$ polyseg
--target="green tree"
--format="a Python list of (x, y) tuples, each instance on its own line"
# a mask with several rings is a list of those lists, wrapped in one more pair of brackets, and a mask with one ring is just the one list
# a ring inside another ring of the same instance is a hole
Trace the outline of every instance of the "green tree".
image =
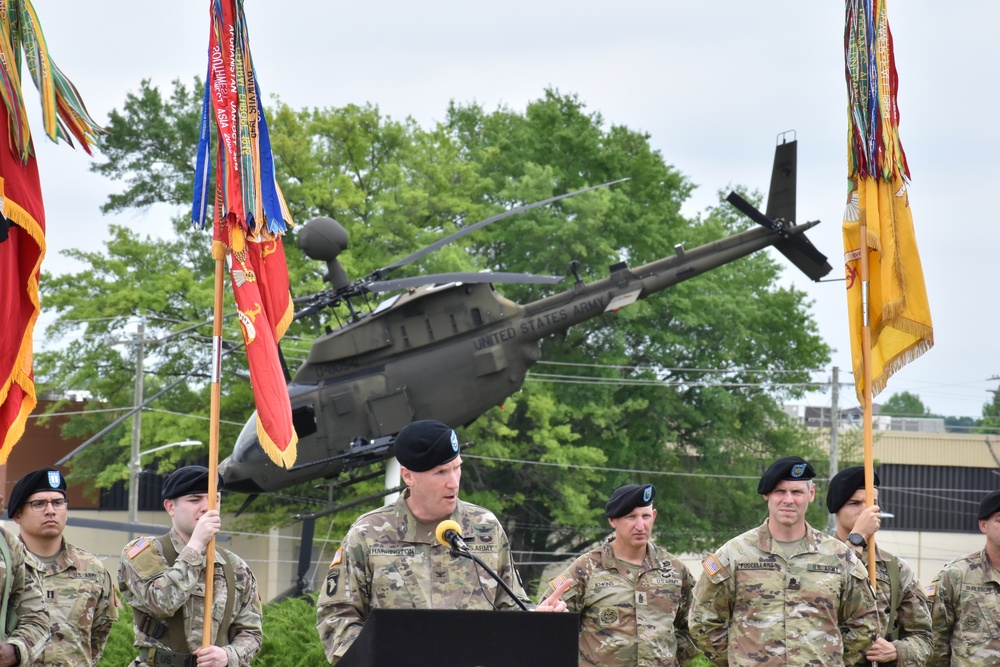
[(946, 432), (967, 433), (972, 432), (972, 429), (978, 425), (980, 420), (975, 419), (971, 417), (965, 416), (958, 417), (954, 416), (945, 417), (945, 422)]
[[(531, 375), (523, 390), (461, 432), (477, 446), (468, 452), (463, 495), (501, 513), (521, 562), (541, 562), (555, 550), (579, 550), (608, 532), (601, 510), (612, 489), (625, 482), (654, 481), (658, 488), (658, 535), (676, 551), (712, 546), (760, 521), (764, 505), (755, 492), (757, 475), (777, 455), (813, 453), (812, 439), (786, 421), (779, 404), (802, 394), (812, 370), (828, 362), (829, 348), (820, 340), (804, 292), (778, 286), (781, 266), (766, 253), (757, 253), (543, 342), (541, 357), (580, 377), (553, 383), (544, 365)], [(588, 280), (605, 275), (606, 267), (623, 259), (634, 266), (671, 253), (678, 240), (694, 246), (741, 230), (752, 224), (721, 203), (693, 221), (679, 213), (693, 185), (649, 145), (649, 135), (606, 123), (575, 96), (550, 90), (523, 111), (451, 104), (444, 122), (429, 128), (385, 117), (373, 106), (294, 110), (278, 102), (268, 115), (279, 180), (297, 221), (324, 214), (340, 220), (352, 237), (342, 262), (350, 276), (361, 276), (466, 225), (510, 207), (627, 176), (626, 183), (515, 216), (428, 256), (420, 265), (427, 273), (470, 268), (560, 274), (576, 259)], [(188, 232), (179, 213), (174, 236), (164, 242), (117, 228), (105, 252), (77, 256), (93, 269), (43, 281), (46, 307), (57, 310), (54, 332), (72, 340), (45, 353), (39, 374), (50, 386), (86, 390), (104, 405), (130, 405), (131, 347), (107, 345), (108, 338), (141, 315), (159, 339), (209, 317), (211, 282), (207, 235)], [(108, 200), (107, 211), (122, 211), (160, 201), (186, 207), (198, 96), (178, 82), (168, 101), (146, 83), (113, 115), (98, 171), (124, 184), (124, 191)], [(194, 370), (193, 380), (162, 398), (161, 409), (202, 417), (208, 404), (203, 372), (209, 352), (203, 329), (177, 335), (150, 357), (149, 374), (160, 385)], [(74, 464), (106, 482), (123, 476), (124, 427)], [(243, 381), (225, 385), (223, 455), (251, 408), (249, 389)], [(299, 295), (320, 289), (323, 267), (304, 261), (290, 239), (285, 242), (294, 291)], [(283, 347), (289, 358), (304, 358), (312, 335), (343, 312), (294, 323)], [(319, 493), (305, 485), (259, 512), (259, 521), (280, 523)], [(503, 294), (521, 302), (546, 293), (538, 286), (504, 286)], [(241, 352), (227, 357), (226, 377), (246, 378)], [(91, 433), (109, 418), (92, 415), (72, 426)], [(325, 527), (341, 532), (359, 510), (353, 510)], [(226, 340), (239, 340), (235, 323), (227, 323)], [(356, 487), (359, 494), (379, 487), (373, 480)], [(164, 416), (164, 430), (184, 421)], [(174, 142), (191, 150), (163, 150)]]
[(996, 390), (992, 390), (992, 400), (983, 405), (982, 415), (982, 419), (978, 421), (978, 426), (986, 427), (982, 432), (995, 432), (995, 429), (1000, 428), (1000, 387)]
[(905, 391), (894, 394), (885, 401), (881, 407), (880, 414), (893, 416), (908, 417), (921, 417), (930, 416), (930, 412), (922, 402), (918, 395)]

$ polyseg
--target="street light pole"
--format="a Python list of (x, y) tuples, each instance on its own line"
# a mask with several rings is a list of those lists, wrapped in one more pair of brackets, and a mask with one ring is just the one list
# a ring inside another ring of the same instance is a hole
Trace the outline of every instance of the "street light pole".
[(143, 455), (174, 447), (198, 446), (204, 444), (200, 441), (196, 440), (185, 440), (152, 448), (145, 451), (139, 451), (134, 448), (134, 454), (130, 461), (129, 507), (128, 508), (128, 521), (130, 525), (130, 541), (134, 536), (133, 528), (138, 521), (138, 507), (139, 473), (141, 469), (141, 459)]

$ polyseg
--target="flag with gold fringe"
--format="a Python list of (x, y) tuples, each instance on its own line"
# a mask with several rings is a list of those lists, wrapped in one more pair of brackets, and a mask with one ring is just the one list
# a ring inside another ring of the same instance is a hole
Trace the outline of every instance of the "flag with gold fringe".
[(282, 235), (292, 220), (276, 180), (267, 126), (251, 55), (242, 0), (212, 0), (210, 12), (209, 61), (196, 168), (193, 221), (203, 227), (209, 198), (211, 126), (213, 118), (217, 132), (215, 181), (213, 258), (226, 257), (244, 339), (257, 415), (257, 434), (262, 447), (275, 464), (288, 468), (295, 462), (297, 440), (292, 421), (291, 408), (279, 355), (278, 343), (292, 321), (293, 312)]
[[(846, 0), (845, 48), (850, 122), (848, 145), (849, 185), (843, 229), (852, 362), (858, 398), (863, 404), (863, 298), (859, 259), (866, 250), (869, 258), (869, 293), (868, 298), (872, 384), (872, 397), (884, 388), (890, 376), (933, 346), (933, 329), (907, 191), (910, 172), (899, 136), (898, 83), (885, 0)], [(863, 221), (866, 238), (860, 238)]]
[(101, 129), (90, 117), (76, 89), (51, 59), (35, 10), (28, 0), (6, 0), (0, 13), (0, 95), (4, 99), (0, 109), (0, 128), (6, 131), (6, 142), (0, 142), (0, 323), (0, 428), (0, 464), (5, 463), (12, 448), (24, 433), (26, 419), (36, 405), (33, 370), (33, 331), (40, 309), (38, 286), (40, 266), (45, 254), (45, 217), (38, 171), (22, 91), (22, 55), (34, 84), (40, 93), (44, 127), (47, 135), (54, 141), (61, 139), (72, 145), (74, 136), (87, 153)]

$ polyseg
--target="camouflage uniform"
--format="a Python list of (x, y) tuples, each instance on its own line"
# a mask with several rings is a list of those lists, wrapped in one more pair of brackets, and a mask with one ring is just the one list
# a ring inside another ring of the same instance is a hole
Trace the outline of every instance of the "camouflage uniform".
[[(20, 540), (0, 527), (0, 538), (7, 542), (11, 556), (11, 564), (7, 564), (4, 559), (0, 558), (0, 593), (1, 595), (8, 575), (13, 577), (8, 605), (8, 609), (17, 614), (17, 625), (5, 641), (18, 647), (21, 658), (19, 665), (30, 665), (33, 659), (41, 653), (50, 636), (50, 619), (45, 604), (41, 581), (36, 571), (27, 565), (26, 551)], [(0, 637), (4, 633), (5, 619), (0, 619)]]
[[(905, 560), (895, 557), (899, 567), (899, 596), (894, 626), (898, 629), (898, 638), (892, 642), (897, 652), (897, 659), (894, 664), (900, 667), (919, 667), (924, 666), (931, 652), (931, 620), (928, 600), (911, 567)], [(879, 615), (879, 626), (883, 631), (883, 636), (888, 635), (894, 628), (887, 628), (891, 593), (889, 571), (886, 562), (892, 555), (876, 547), (876, 587)], [(868, 552), (865, 548), (860, 558), (862, 564), (867, 563)], [(856, 664), (868, 667), (869, 661), (863, 659)]]
[[(433, 533), (436, 526), (421, 525), (406, 505), (407, 490), (395, 503), (362, 515), (351, 527), (332, 561), (318, 600), (317, 627), (328, 659), (333, 663), (342, 656), (357, 637), (368, 614), (375, 608), (412, 609), (486, 609), (510, 607), (516, 605), (490, 576), (480, 571), (468, 559), (451, 557), (450, 548), (440, 544)], [(494, 570), (523, 602), (528, 602), (511, 557), (507, 536), (493, 513), (476, 505), (459, 501), (450, 518), (461, 524), (463, 536), (470, 550)]]
[(696, 585), (689, 619), (691, 636), (715, 665), (810, 665), (855, 664), (879, 635), (878, 614), (866, 572), (856, 555), (849, 547), (806, 524), (805, 547), (786, 560), (780, 547), (773, 544), (766, 520), (762, 525), (731, 540), (703, 562), (706, 571)]
[[(135, 645), (137, 649), (159, 649), (184, 653), (198, 649), (203, 643), (205, 582), (205, 555), (187, 546), (173, 528), (169, 535), (178, 556), (173, 566), (169, 567), (156, 539), (146, 537), (131, 541), (123, 551), (118, 573), (119, 588), (124, 599), (134, 608), (164, 623), (180, 608), (183, 612), (186, 647), (170, 647), (167, 631), (156, 638), (135, 626)], [(222, 564), (227, 557), (232, 565), (236, 591), (229, 631), (230, 640), (221, 642), (229, 658), (229, 667), (249, 667), (262, 642), (261, 605), (255, 578), (248, 566), (238, 555), (216, 546), (212, 606), (213, 623), (212, 640), (215, 644), (226, 606), (227, 586)], [(138, 658), (130, 664), (134, 667), (147, 664)], [(137, 543), (146, 539), (146, 546)]]
[(634, 580), (620, 571), (612, 549), (613, 538), (609, 538), (602, 546), (576, 559), (546, 590), (544, 598), (548, 598), (563, 579), (571, 578), (574, 583), (562, 596), (570, 613), (581, 613), (580, 667), (679, 667), (699, 653), (689, 635), (687, 617), (695, 580), (682, 562), (665, 550), (649, 542), (642, 565), (632, 566), (637, 572)]
[(933, 646), (931, 659), (927, 664), (932, 667), (977, 667), (1000, 664), (1000, 574), (992, 567), (985, 549), (947, 563), (928, 590), (933, 606), (932, 610)]
[(64, 541), (54, 561), (46, 563), (27, 550), (28, 565), (34, 568), (42, 582), (46, 604), (50, 617), (52, 642), (47, 643), (42, 654), (32, 665), (88, 666), (97, 664), (105, 647), (112, 625), (118, 618), (118, 604), (110, 574), (97, 556)]

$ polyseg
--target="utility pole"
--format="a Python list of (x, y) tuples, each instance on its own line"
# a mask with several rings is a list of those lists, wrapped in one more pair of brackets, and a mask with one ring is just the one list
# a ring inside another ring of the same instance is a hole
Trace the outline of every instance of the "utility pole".
[[(838, 459), (839, 453), (838, 435), (839, 429), (839, 367), (835, 366), (832, 369), (831, 414), (831, 427), (829, 461), (829, 474), (831, 478), (838, 472), (839, 463)], [(828, 518), (827, 527), (827, 532), (831, 534), (836, 530), (836, 525), (835, 516), (831, 514)]]
[[(132, 429), (131, 452), (129, 463), (129, 484), (128, 521), (130, 525), (129, 540), (133, 539), (134, 535), (133, 526), (137, 523), (138, 505), (138, 469), (140, 453), (142, 409), (136, 411), (132, 419)], [(134, 406), (141, 406), (143, 401), (143, 375), (145, 332), (144, 319), (139, 319), (138, 330), (135, 338), (136, 354), (135, 388)]]
[(831, 428), (829, 466), (829, 473), (832, 478), (838, 471), (839, 461), (838, 462), (839, 450), (838, 438), (839, 432), (839, 367), (834, 366), (832, 369)]

